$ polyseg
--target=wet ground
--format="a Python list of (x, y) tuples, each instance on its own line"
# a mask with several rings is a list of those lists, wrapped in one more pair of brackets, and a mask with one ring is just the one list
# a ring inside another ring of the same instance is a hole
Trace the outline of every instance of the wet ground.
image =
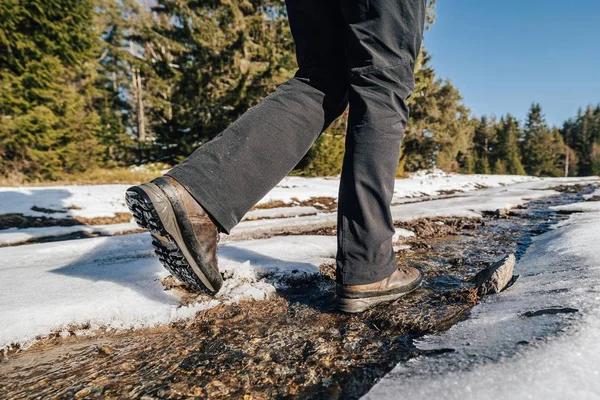
[(582, 200), (582, 194), (591, 193), (593, 187), (561, 188), (561, 195), (531, 202), (523, 208), (492, 213), (481, 219), (441, 218), (420, 220), (400, 225), (417, 233), (416, 237), (403, 242), (411, 248), (398, 251), (398, 260), (421, 269), (426, 278), (422, 287), (407, 297), (356, 316), (341, 315), (332, 308), (335, 287), (332, 265), (322, 265), (322, 277), (300, 287), (281, 292), (271, 300), (222, 306), (202, 312), (193, 320), (158, 329), (107, 334), (92, 338), (58, 339), (39, 344), (26, 351), (8, 355), (0, 364), (0, 398), (189, 398), (358, 398), (398, 363), (419, 355), (434, 356), (449, 349), (426, 353), (412, 346), (413, 339), (423, 334), (446, 329), (461, 318), (468, 318), (468, 311), (479, 299), (467, 280), (490, 263), (509, 253), (523, 254), (534, 236), (543, 233), (566, 216), (552, 211), (548, 207)]

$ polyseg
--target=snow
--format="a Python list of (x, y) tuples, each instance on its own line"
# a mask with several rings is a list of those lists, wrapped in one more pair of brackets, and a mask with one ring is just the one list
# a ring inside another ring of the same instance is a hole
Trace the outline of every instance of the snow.
[[(40, 338), (53, 334), (68, 335), (70, 331), (93, 333), (96, 329), (128, 329), (155, 326), (191, 317), (200, 310), (245, 299), (263, 299), (274, 294), (279, 289), (319, 274), (318, 265), (334, 261), (337, 240), (332, 236), (276, 236), (269, 239), (254, 239), (282, 232), (308, 232), (318, 228), (336, 226), (336, 213), (314, 213), (317, 208), (293, 206), (288, 209), (255, 210), (253, 216), (268, 219), (242, 221), (219, 246), (220, 267), (227, 279), (221, 293), (214, 299), (204, 297), (188, 302), (177, 289), (165, 290), (160, 280), (168, 274), (153, 255), (148, 233), (134, 234), (0, 248), (0, 349), (15, 345), (26, 347)], [(396, 196), (404, 196), (402, 202), (391, 207), (396, 222), (422, 217), (463, 215), (478, 217), (482, 211), (513, 207), (532, 199), (556, 194), (548, 188), (558, 185), (592, 182), (598, 179), (543, 179), (524, 177), (470, 176), (438, 174), (419, 174), (397, 184)], [(67, 211), (51, 216), (78, 215), (87, 217), (106, 216), (117, 211), (125, 211), (122, 197), (127, 185), (103, 185), (99, 186), (65, 186), (49, 188), (0, 189), (1, 213), (39, 214), (30, 208), (36, 206)], [(317, 196), (336, 197), (338, 180), (334, 179), (292, 177), (284, 180), (274, 191), (271, 197), (279, 200), (306, 199)], [(82, 230), (101, 235), (110, 235), (128, 231), (134, 224), (117, 224), (109, 226), (12, 229), (0, 231), (0, 243), (15, 243), (34, 238), (71, 233)], [(439, 193), (450, 188), (464, 192), (431, 200), (409, 202), (408, 197)], [(412, 232), (398, 229), (393, 241), (410, 236)], [(489, 189), (473, 190), (485, 184)]]
[(395, 243), (399, 241), (404, 238), (414, 237), (415, 233), (409, 230), (401, 228), (395, 228), (395, 233), (392, 238), (392, 241)]
[(175, 290), (165, 291), (160, 280), (168, 274), (153, 255), (148, 234), (137, 234), (0, 248), (0, 280), (2, 287), (0, 294), (0, 349), (17, 344), (26, 347), (45, 335), (76, 330), (82, 327), (92, 331), (99, 328), (120, 329), (151, 327), (190, 317), (199, 311), (219, 304), (246, 299), (264, 299), (281, 287), (299, 280), (307, 279), (319, 273), (318, 266), (333, 259), (336, 248), (335, 237), (320, 236), (284, 237), (233, 243), (219, 246), (220, 268), (228, 278), (223, 289), (215, 299), (203, 297), (191, 305), (182, 306), (180, 293)]
[[(531, 200), (549, 196), (559, 193), (549, 188), (559, 185), (598, 181), (597, 178), (583, 178), (575, 179), (553, 178), (551, 179), (536, 179), (525, 182), (462, 193), (449, 197), (422, 201), (406, 202), (392, 206), (391, 210), (394, 221), (409, 221), (417, 218), (458, 216), (471, 217), (480, 217), (484, 211), (494, 211), (501, 208), (508, 209), (521, 205)], [(243, 221), (232, 230), (230, 236), (224, 236), (223, 239), (227, 241), (247, 238), (256, 235), (284, 232), (297, 232), (336, 226), (337, 218), (336, 213), (325, 213), (314, 216), (307, 216), (290, 219), (278, 218), (255, 221)]]
[[(487, 298), (472, 310), (470, 318), (457, 324), (442, 334), (426, 336), (416, 343), (417, 348), (424, 350), (451, 349), (455, 351), (434, 355), (423, 355), (397, 366), (374, 386), (364, 399), (396, 399), (401, 392), (403, 398), (471, 399), (491, 398), (496, 399), (595, 399), (600, 398), (600, 284), (600, 254), (596, 251), (600, 238), (600, 212), (573, 215), (555, 229), (535, 238), (533, 244), (518, 263), (516, 273), (522, 274), (516, 285), (501, 294)], [(525, 313), (550, 308), (579, 310), (575, 313), (542, 315), (527, 318)]]
[[(104, 225), (93, 225), (55, 226), (35, 228), (11, 228), (0, 231), (0, 246), (5, 246), (25, 243), (30, 241), (79, 233), (83, 233), (92, 236), (110, 236), (139, 231), (141, 230), (134, 221), (128, 223), (124, 223)], [(318, 214), (321, 211), (312, 206), (295, 206), (291, 207), (284, 207), (269, 209), (259, 209), (250, 211), (245, 217), (245, 220), (276, 218), (287, 218)]]
[[(466, 192), (476, 190), (485, 187), (494, 187), (529, 181), (538, 180), (539, 178), (524, 176), (498, 175), (473, 175), (447, 174), (439, 170), (429, 171), (423, 171), (412, 175), (405, 179), (397, 179), (395, 183), (393, 202), (397, 202), (409, 198), (428, 196), (434, 196), (451, 191)], [(317, 197), (325, 197), (338, 198), (339, 178), (315, 178), (287, 177), (263, 198), (258, 204), (273, 201), (282, 201), (290, 204), (295, 199), (302, 201)]]
[(255, 209), (250, 211), (245, 215), (244, 219), (251, 219), (274, 218), (286, 218), (318, 214), (320, 210), (312, 206), (291, 206), (289, 207), (281, 207), (265, 209)]
[(477, 190), (483, 187), (495, 187), (508, 185), (523, 182), (535, 181), (541, 179), (528, 176), (494, 175), (483, 175), (477, 174), (471, 175), (451, 174), (447, 174), (439, 170), (435, 170), (431, 172), (421, 171), (411, 175), (408, 179), (397, 180), (394, 192), (394, 198), (415, 197), (420, 197), (421, 195), (434, 196), (447, 192), (457, 191), (462, 192), (467, 192)]
[(0, 245), (13, 245), (37, 239), (55, 237), (78, 233), (84, 233), (96, 236), (112, 236), (140, 230), (139, 226), (133, 222), (116, 224), (106, 225), (97, 225), (93, 226), (81, 225), (69, 226), (65, 227), (59, 226), (20, 229), (16, 228), (11, 228), (0, 231)]
[(589, 194), (583, 195), (584, 199), (588, 200), (589, 199), (595, 197), (600, 197), (600, 188), (597, 188), (595, 191)]
[(600, 201), (589, 201), (585, 202), (581, 202), (564, 205), (551, 207), (552, 209), (560, 211), (575, 212), (587, 212), (600, 211)]
[[(68, 216), (92, 218), (99, 217), (112, 217), (118, 212), (129, 212), (125, 204), (124, 197), (125, 190), (131, 185), (83, 185), (79, 186), (24, 187), (16, 188), (0, 188), (0, 214), (10, 214), (14, 213), (32, 216), (42, 216), (58, 218), (63, 218)], [(54, 213), (46, 213), (32, 210), (32, 207), (44, 208), (59, 211)]]
[[(592, 182), (596, 178), (581, 178), (573, 179), (555, 178), (553, 179), (532, 179), (528, 181), (502, 186), (492, 186), (487, 189), (473, 190), (447, 197), (425, 201), (401, 202), (392, 206), (392, 214), (395, 221), (405, 221), (421, 217), (446, 216), (456, 216), (479, 217), (483, 211), (495, 210), (499, 208), (512, 208), (533, 199), (558, 193), (548, 189), (559, 184), (574, 184), (584, 182)], [(225, 236), (224, 241), (250, 238), (257, 235), (285, 231), (305, 231), (334, 226), (337, 220), (336, 213), (327, 213), (310, 206), (294, 206), (269, 209), (258, 209), (250, 211), (242, 222), (232, 230), (231, 236)], [(84, 232), (105, 235), (117, 234), (136, 229), (134, 223), (109, 225), (61, 227), (10, 229), (0, 231), (0, 245), (20, 243), (28, 240), (69, 234), (77, 232)], [(83, 213), (88, 217), (102, 215), (107, 216), (110, 212), (110, 207), (122, 193), (117, 196), (114, 192), (114, 186), (119, 186), (121, 191), (127, 187), (120, 185), (103, 185), (108, 200), (104, 204), (101, 199), (95, 200), (95, 213), (85, 214), (92, 209), (68, 210)], [(42, 196), (35, 195), (37, 205), (48, 208), (59, 208), (50, 195), (48, 204), (41, 201)], [(8, 212), (27, 212), (30, 202), (20, 210), (9, 204)], [(78, 191), (84, 187), (72, 186), (76, 198), (81, 197), (83, 192)], [(332, 181), (321, 178), (295, 178), (310, 182), (314, 180)], [(452, 179), (463, 180), (462, 176), (452, 175)], [(591, 207), (594, 202), (586, 202), (586, 207)], [(0, 200), (4, 193), (0, 190)], [(3, 204), (1, 212), (6, 212)], [(34, 211), (29, 214), (39, 214)], [(499, 178), (496, 183), (503, 181)], [(66, 214), (52, 214), (53, 216)]]
[[(38, 187), (0, 188), (0, 214), (14, 213), (32, 216), (51, 216), (57, 218), (63, 218), (67, 216), (92, 218), (114, 216), (116, 212), (128, 212), (124, 200), (124, 192), (130, 185), (82, 185)], [(406, 179), (397, 179), (394, 192), (394, 200), (399, 201), (406, 198), (433, 196), (445, 191), (471, 191), (485, 186), (492, 187), (540, 179), (525, 176), (445, 174), (439, 171), (416, 174)], [(260, 204), (278, 200), (289, 204), (297, 200), (304, 201), (316, 197), (324, 197), (337, 198), (339, 182), (339, 178), (318, 178), (286, 177), (258, 203)], [(32, 210), (33, 206), (59, 211), (51, 214)]]
[[(455, 202), (444, 202), (440, 198), (436, 215), (442, 216), (453, 215), (476, 216), (493, 206), (499, 208), (523, 203), (526, 195), (530, 199), (548, 194), (532, 192), (560, 184), (571, 184), (598, 179), (594, 178), (539, 179), (534, 177), (502, 175), (471, 175), (449, 174), (439, 170), (418, 172), (405, 179), (396, 179), (393, 201), (394, 218), (399, 220), (432, 214), (430, 208), (417, 205), (406, 208), (398, 206), (420, 199), (425, 199), (453, 192), (452, 196), (440, 196), (449, 199), (456, 197), (467, 197), (462, 206)], [(130, 185), (85, 185), (38, 187), (0, 188), (0, 214), (22, 214), (27, 216), (60, 218), (75, 217), (93, 218), (100, 217), (113, 217), (117, 213), (128, 213), (124, 200), (124, 192)], [(249, 212), (236, 230), (237, 237), (248, 237), (248, 232), (262, 231), (267, 233), (288, 230), (314, 229), (333, 226), (337, 220), (335, 214), (323, 212), (313, 206), (292, 206), (267, 209), (256, 209)], [(304, 201), (317, 197), (337, 198), (339, 178), (316, 178), (286, 177), (258, 203), (262, 204), (277, 200), (291, 205), (298, 201)], [(0, 246), (22, 243), (28, 240), (71, 234), (78, 232), (103, 235), (120, 234), (130, 228), (120, 224), (112, 229), (107, 226), (96, 226), (92, 228), (86, 226), (14, 229), (0, 231)], [(503, 194), (500, 198), (508, 200), (506, 204), (497, 202), (491, 203), (489, 197), (479, 205), (477, 198), (484, 187), (494, 188), (501, 192), (506, 188), (524, 188), (522, 195), (513, 192), (513, 198), (509, 199)], [(46, 212), (40, 208), (55, 211)], [(295, 217), (293, 222), (287, 219)], [(267, 218), (273, 221), (262, 221)]]

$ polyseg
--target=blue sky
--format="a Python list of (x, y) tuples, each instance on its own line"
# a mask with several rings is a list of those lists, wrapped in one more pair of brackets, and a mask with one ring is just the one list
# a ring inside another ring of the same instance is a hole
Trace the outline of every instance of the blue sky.
[(549, 124), (561, 125), (564, 120), (576, 114), (578, 107), (600, 103), (600, 0), (512, 0), (496, 1), (474, 0), (438, 0), (436, 24), (425, 35), (425, 45), (433, 58), (432, 63), (439, 77), (450, 79), (463, 95), (466, 104), (476, 116), (495, 114), (499, 116), (509, 112), (523, 120), (532, 101), (540, 102)]

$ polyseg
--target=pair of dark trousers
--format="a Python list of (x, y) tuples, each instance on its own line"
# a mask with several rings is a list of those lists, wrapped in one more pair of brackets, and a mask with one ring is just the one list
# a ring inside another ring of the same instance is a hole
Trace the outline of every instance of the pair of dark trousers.
[(397, 269), (392, 243), (394, 228), (390, 210), (401, 143), (408, 116), (406, 101), (414, 88), (413, 68), (422, 40), (426, 0), (287, 0), (286, 4), (299, 67), (294, 77), (280, 86), (260, 103), (250, 109), (216, 138), (198, 148), (190, 157), (167, 173), (183, 185), (227, 233), (236, 225), (249, 209), (294, 168), (322, 132), (349, 106), (349, 119), (339, 193), (338, 224), (337, 282), (347, 285), (369, 284), (384, 279)]

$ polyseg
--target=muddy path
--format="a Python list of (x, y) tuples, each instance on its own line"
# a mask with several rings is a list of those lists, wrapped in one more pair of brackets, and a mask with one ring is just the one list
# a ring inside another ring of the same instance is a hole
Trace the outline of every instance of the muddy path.
[(425, 219), (399, 225), (417, 232), (417, 237), (406, 240), (397, 254), (399, 262), (412, 265), (422, 270), (426, 278), (421, 288), (403, 299), (354, 316), (339, 314), (332, 307), (335, 288), (333, 265), (321, 265), (322, 274), (318, 279), (279, 293), (271, 300), (220, 306), (200, 313), (192, 320), (157, 329), (106, 334), (91, 338), (58, 339), (41, 343), (26, 351), (7, 355), (0, 365), (0, 398), (225, 398), (359, 398), (398, 363), (419, 355), (434, 357), (445, 349), (429, 353), (418, 350), (412, 344), (413, 339), (427, 333), (444, 330), (462, 318), (468, 318), (468, 310), (479, 301), (475, 290), (465, 281), (490, 263), (511, 252), (522, 255), (535, 235), (541, 234), (566, 216), (553, 211), (548, 207), (582, 200), (582, 195), (593, 191), (592, 185), (565, 188), (560, 195), (530, 202), (524, 207), (507, 212), (491, 213), (481, 219), (451, 218)]

